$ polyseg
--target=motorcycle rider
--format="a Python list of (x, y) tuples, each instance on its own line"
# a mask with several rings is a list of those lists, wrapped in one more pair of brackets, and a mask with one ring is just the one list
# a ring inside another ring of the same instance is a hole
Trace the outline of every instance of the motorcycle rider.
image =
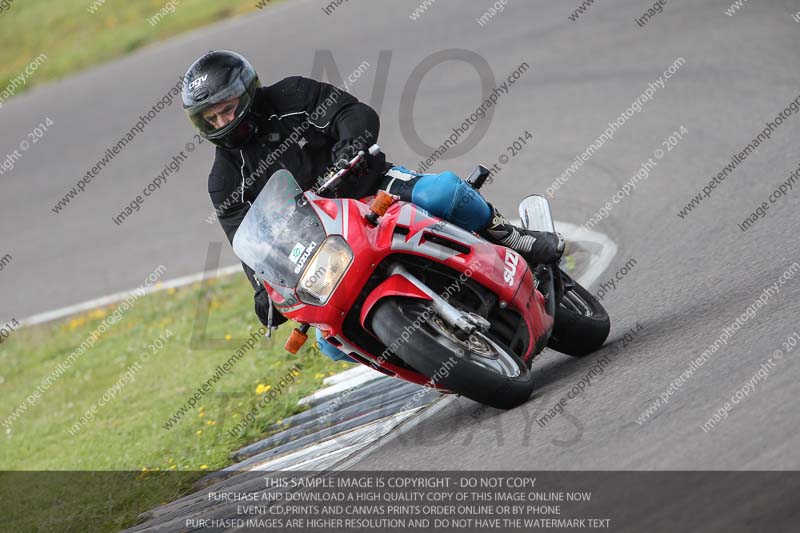
[[(380, 124), (377, 112), (351, 95), (329, 84), (298, 76), (289, 77), (267, 87), (261, 87), (256, 71), (246, 59), (237, 53), (221, 50), (207, 53), (196, 60), (188, 69), (183, 80), (182, 99), (185, 112), (201, 136), (216, 145), (215, 159), (208, 180), (208, 191), (222, 227), (230, 243), (250, 206), (272, 174), (283, 167), (290, 171), (304, 190), (308, 190), (332, 169), (341, 168), (355, 156), (377, 142)], [(531, 231), (512, 225), (472, 187), (453, 173), (419, 174), (402, 167), (388, 164), (382, 154), (374, 157), (367, 155), (361, 165), (336, 192), (339, 197), (362, 198), (383, 189), (469, 231), (474, 231), (491, 242), (512, 248), (531, 264), (558, 262), (563, 250), (563, 241), (555, 234)], [(260, 321), (270, 329), (287, 321), (274, 307), (266, 291), (249, 267), (242, 265), (254, 289), (255, 311)], [(317, 335), (321, 350), (332, 359), (348, 359), (346, 355), (322, 339), (318, 331)]]

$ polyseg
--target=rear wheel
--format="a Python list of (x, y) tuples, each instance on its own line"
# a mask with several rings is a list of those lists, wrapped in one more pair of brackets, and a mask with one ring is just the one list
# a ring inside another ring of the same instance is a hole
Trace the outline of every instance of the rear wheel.
[(574, 357), (581, 357), (593, 352), (600, 348), (607, 338), (610, 330), (610, 320), (606, 311), (600, 302), (586, 289), (576, 282), (572, 281), (573, 287), (564, 293), (556, 313), (553, 330), (547, 346), (552, 349)]
[(524, 403), (530, 396), (534, 387), (532, 373), (525, 363), (509, 349), (487, 334), (478, 332), (468, 336), (453, 330), (423, 300), (404, 298), (385, 298), (376, 304), (371, 321), (372, 329), (381, 341), (406, 363), (439, 385), (480, 403), (501, 409), (509, 409)]

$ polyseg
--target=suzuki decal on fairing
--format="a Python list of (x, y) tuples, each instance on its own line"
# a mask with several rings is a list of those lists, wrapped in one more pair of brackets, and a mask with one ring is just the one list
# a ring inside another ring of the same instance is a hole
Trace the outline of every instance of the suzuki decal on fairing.
[(506, 251), (503, 276), (505, 281), (509, 286), (513, 286), (514, 279), (516, 274), (519, 257), (515, 252), (510, 249), (506, 248)]
[[(332, 349), (383, 373), (416, 384), (459, 394), (494, 408), (509, 409), (527, 402), (534, 389), (532, 366), (534, 358), (547, 347), (577, 357), (597, 350), (605, 342), (611, 325), (606, 312), (594, 296), (554, 264), (529, 265), (519, 253), (493, 243), (382, 191), (369, 206), (366, 199), (326, 197), (363, 156), (358, 156), (326, 182), (324, 189), (302, 191), (289, 170), (278, 170), (268, 180), (239, 227), (232, 244), (237, 255), (249, 267), (268, 263), (259, 278), (286, 318), (300, 322), (285, 349), (296, 354), (306, 340), (309, 328), (313, 326)], [(520, 205), (520, 219), (553, 224), (548, 201), (540, 196), (528, 196)], [(284, 210), (288, 200), (298, 209), (290, 224), (285, 223)], [(369, 149), (371, 156), (381, 152), (377, 144)]]
[(294, 270), (295, 274), (299, 273), (304, 265), (307, 261), (312, 251), (316, 248), (317, 244), (315, 241), (312, 241), (306, 249), (299, 258), (297, 262), (297, 265)]
[(296, 264), (305, 250), (305, 246), (298, 242), (291, 251), (289, 255), (289, 258), (291, 262)]

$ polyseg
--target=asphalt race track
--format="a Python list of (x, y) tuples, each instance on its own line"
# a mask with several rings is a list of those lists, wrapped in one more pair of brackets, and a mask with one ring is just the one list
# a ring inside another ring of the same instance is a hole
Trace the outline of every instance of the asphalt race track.
[[(205, 222), (212, 211), (205, 186), (213, 154), (207, 142), (187, 153), (193, 132), (176, 102), (161, 113), (57, 215), (51, 208), (165, 94), (196, 56), (213, 48), (230, 48), (250, 57), (264, 82), (295, 74), (315, 74), (331, 81), (331, 57), (344, 79), (366, 61), (370, 65), (350, 85), (350, 92), (378, 108), (382, 118), (381, 144), (392, 160), (414, 169), (481, 105), (481, 72), (502, 84), (521, 64), (529, 65), (472, 130), (486, 133), (465, 153), (432, 165), (466, 175), (476, 163), (508, 162), (483, 193), (510, 215), (523, 195), (550, 190), (555, 218), (581, 226), (608, 205), (594, 227), (617, 243), (617, 256), (599, 281), (617, 280), (602, 298), (613, 321), (607, 347), (581, 361), (547, 351), (535, 366), (539, 386), (529, 404), (507, 413), (488, 409), (461, 398), (452, 399), (394, 439), (348, 465), (353, 469), (414, 470), (792, 470), (800, 467), (799, 348), (792, 349), (789, 339), (798, 330), (800, 271), (797, 234), (800, 181), (791, 176), (800, 166), (800, 113), (794, 101), (800, 96), (800, 25), (792, 19), (800, 1), (750, 2), (728, 17), (729, 0), (672, 0), (642, 28), (635, 22), (653, 3), (628, 0), (595, 3), (574, 21), (567, 18), (580, 2), (511, 1), (482, 27), (477, 22), (492, 2), (436, 2), (416, 21), (409, 18), (419, 2), (350, 0), (326, 16), (323, 1), (294, 1), (197, 31), (15, 98), (0, 109), (0, 159), (11, 153), (37, 124), (49, 117), (54, 124), (2, 179), (0, 254), (14, 257), (0, 272), (0, 318), (23, 317), (137, 286), (162, 262), (172, 278), (204, 270), (210, 245), (225, 239), (218, 225)], [(188, 156), (174, 175), (119, 227), (112, 221), (181, 150)], [(552, 183), (637, 100), (637, 108), (554, 192)], [(722, 421), (701, 427), (748, 382), (753, 384)], [(738, 155), (781, 113), (781, 123), (743, 158)], [(745, 232), (739, 227), (764, 201), (768, 207)], [(534, 136), (514, 155), (506, 148), (527, 131)], [(704, 187), (709, 194), (681, 217), (679, 213)], [(712, 187), (708, 185), (736, 156), (741, 161)], [(564, 413), (537, 424), (564, 397)], [(219, 265), (235, 264), (227, 244)], [(591, 372), (580, 394), (566, 397)], [(714, 345), (701, 367), (691, 363)], [(426, 61), (431, 68), (412, 94)], [(788, 181), (782, 198), (771, 195)], [(414, 131), (430, 148), (419, 146)]]

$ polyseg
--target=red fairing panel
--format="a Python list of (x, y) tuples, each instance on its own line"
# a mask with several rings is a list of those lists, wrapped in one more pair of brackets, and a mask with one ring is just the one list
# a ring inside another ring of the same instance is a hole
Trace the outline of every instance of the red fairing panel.
[(393, 274), (372, 291), (365, 301), (361, 312), (360, 319), (362, 326), (366, 328), (366, 319), (374, 304), (382, 298), (393, 296), (404, 296), (417, 298), (427, 300), (431, 300), (431, 298), (405, 277), (398, 274)]
[[(464, 273), (464, 280), (470, 277), (494, 292), (524, 317), (531, 335), (530, 346), (550, 327), (552, 320), (545, 314), (543, 297), (534, 287), (534, 279), (526, 263), (518, 254), (503, 247), (493, 245), (454, 225), (443, 223), (412, 204), (399, 202), (392, 205), (376, 228), (364, 222), (364, 217), (369, 211), (368, 206), (358, 201), (347, 199), (323, 199), (309, 192), (307, 195), (325, 228), (327, 235), (343, 235), (354, 253), (354, 258), (339, 286), (326, 305), (321, 307), (300, 303), (284, 314), (289, 318), (311, 324), (329, 331), (331, 335), (348, 344), (363, 357), (374, 360), (381, 355), (365, 353), (353, 339), (345, 339), (342, 335), (342, 324), (347, 311), (351, 308), (377, 265), (391, 253), (402, 253), (426, 257)], [(360, 317), (362, 324), (369, 311), (381, 297), (400, 295), (429, 299), (424, 293), (400, 276), (395, 275), (386, 280), (368, 296)], [(427, 239), (430, 234), (460, 243), (471, 250), (467, 255)], [(422, 376), (401, 368), (387, 368), (403, 379), (420, 384)], [(397, 226), (408, 228), (405, 236), (394, 231)]]
[(533, 273), (524, 259), (512, 250), (483, 241), (472, 245), (472, 253), (466, 256), (461, 255), (448, 259), (445, 264), (468, 275), (477, 282), (485, 286), (497, 294), (501, 301), (505, 301), (510, 308), (520, 313), (526, 323), (529, 333), (529, 352), (522, 358), (526, 361), (532, 357), (536, 341), (552, 327), (553, 320), (546, 312), (544, 296), (535, 287), (535, 280)]

